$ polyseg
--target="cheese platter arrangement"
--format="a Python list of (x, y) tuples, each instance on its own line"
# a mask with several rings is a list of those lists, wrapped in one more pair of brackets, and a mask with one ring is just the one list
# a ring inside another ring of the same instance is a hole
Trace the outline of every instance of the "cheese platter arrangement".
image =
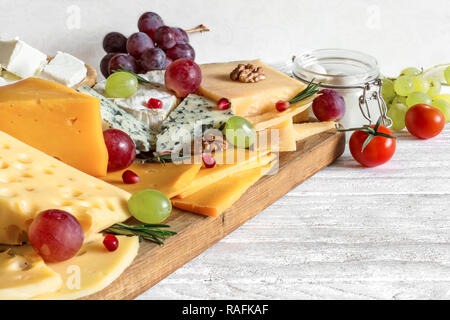
[[(102, 42), (107, 55), (100, 61), (100, 70), (105, 79), (98, 81), (96, 69), (67, 53), (59, 52), (50, 57), (18, 39), (0, 42), (0, 299), (131, 299), (154, 285), (266, 208), (293, 188), (336, 160), (345, 151), (345, 130), (338, 122), (346, 112), (346, 101), (339, 91), (324, 86), (325, 79), (295, 79), (258, 59), (204, 64), (195, 63), (195, 51), (189, 43), (189, 32), (208, 30), (203, 26), (188, 30), (166, 26), (160, 16), (147, 11), (138, 20), (138, 31), (127, 37), (117, 32), (108, 33)], [(379, 121), (355, 129), (349, 145), (356, 160), (366, 166), (378, 165), (389, 160), (395, 150), (395, 136), (386, 126), (398, 124), (398, 115), (388, 112), (386, 104), (389, 82), (397, 85), (395, 92), (405, 88), (405, 78), (370, 83), (380, 87), (373, 99), (382, 103)], [(383, 157), (374, 149), (383, 144), (386, 149)], [(401, 100), (399, 93), (394, 109)], [(448, 99), (444, 94), (439, 101)]]

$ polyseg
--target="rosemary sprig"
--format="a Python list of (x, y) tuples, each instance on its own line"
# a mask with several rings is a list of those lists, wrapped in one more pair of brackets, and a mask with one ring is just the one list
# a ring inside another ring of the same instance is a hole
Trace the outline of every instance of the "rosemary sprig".
[(144, 239), (145, 240), (157, 243), (157, 244), (162, 245), (167, 238), (178, 233), (173, 231), (167, 230), (162, 230), (159, 228), (169, 228), (169, 225), (161, 224), (150, 224), (132, 225), (128, 225), (121, 223), (116, 223), (105, 230), (104, 232), (113, 234), (117, 235), (132, 236), (139, 236), (140, 241)]
[(151, 82), (135, 73), (125, 68), (121, 65), (120, 64), (120, 69), (112, 70), (113, 73), (120, 72), (126, 72), (131, 74), (135, 76), (139, 83), (145, 83), (150, 84)]
[(293, 104), (305, 99), (315, 94), (320, 90), (318, 89), (321, 84), (321, 82), (319, 82), (315, 84), (313, 83), (315, 79), (312, 79), (306, 88), (300, 92), (290, 100), (289, 101), (288, 100), (289, 104)]

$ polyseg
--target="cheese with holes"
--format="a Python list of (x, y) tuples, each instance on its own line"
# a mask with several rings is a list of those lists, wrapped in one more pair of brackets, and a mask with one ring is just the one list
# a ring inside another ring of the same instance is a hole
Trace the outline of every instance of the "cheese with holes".
[(196, 164), (170, 163), (134, 163), (125, 170), (131, 170), (139, 176), (140, 180), (138, 183), (132, 184), (127, 184), (123, 183), (121, 171), (114, 172), (110, 172), (103, 180), (131, 193), (145, 189), (156, 189), (163, 193), (170, 198), (176, 195), (181, 190), (190, 184), (199, 171), (202, 165), (201, 162)]
[(323, 122), (318, 122), (298, 123), (294, 124), (295, 140), (298, 141), (309, 137), (326, 131), (335, 129), (336, 122), (332, 121), (325, 121)]
[(46, 209), (61, 209), (73, 214), (79, 221), (88, 240), (91, 234), (101, 231), (113, 224), (126, 220), (129, 216), (127, 205), (130, 194), (103, 181), (88, 175), (65, 164), (35, 149), (0, 131), (0, 243), (7, 244), (19, 244), (27, 240), (27, 230), (36, 214)]
[[(306, 85), (271, 67), (259, 60), (252, 61), (239, 61), (223, 63), (217, 63), (200, 65), (202, 73), (202, 81), (198, 91), (202, 95), (215, 101), (225, 97), (231, 102), (231, 108), (235, 115), (246, 116), (256, 115), (275, 110), (275, 103), (279, 100), (288, 101), (305, 88)], [(266, 79), (253, 83), (246, 83), (238, 81), (234, 81), (230, 79), (230, 74), (240, 63), (245, 64), (250, 63), (256, 67), (261, 66), (265, 72)]]
[(206, 187), (215, 188), (215, 183), (227, 177), (237, 173), (260, 167), (269, 163), (276, 157), (275, 154), (266, 154), (268, 153), (259, 154), (253, 151), (253, 156), (248, 160), (231, 164), (217, 164), (212, 168), (202, 168), (190, 184), (177, 195), (177, 198), (185, 198)]
[(175, 198), (172, 199), (173, 206), (180, 209), (192, 212), (209, 216), (216, 217), (229, 208), (255, 183), (266, 173), (271, 169), (271, 163), (262, 167), (255, 168), (242, 172), (238, 172), (215, 183), (213, 187), (206, 186), (206, 187), (191, 195), (183, 199)]
[(296, 143), (294, 126), (291, 118), (279, 124), (267, 129), (257, 132), (257, 149), (262, 150), (269, 150), (273, 152), (279, 152), (296, 151)]
[(47, 266), (39, 255), (29, 246), (26, 246), (30, 249), (23, 253), (23, 247), (15, 248), (9, 248), (0, 253), (0, 300), (5, 300), (28, 299), (41, 294), (50, 292), (54, 292), (60, 288), (62, 284), (62, 280), (59, 274)]
[(138, 253), (139, 245), (138, 237), (117, 236), (119, 243), (117, 250), (112, 252), (107, 251), (102, 242), (104, 237), (84, 245), (76, 256), (66, 261), (55, 263), (49, 263), (47, 266), (62, 277), (62, 285), (56, 292), (50, 292), (36, 296), (33, 299), (45, 300), (50, 299), (78, 299), (95, 293), (105, 288), (118, 278), (132, 262)]
[(108, 160), (108, 154), (103, 137), (99, 100), (87, 95), (79, 93), (72, 89), (50, 81), (34, 78), (29, 78), (10, 85), (0, 87), (0, 130), (5, 132), (30, 145), (82, 171), (95, 176), (102, 176), (106, 175)]

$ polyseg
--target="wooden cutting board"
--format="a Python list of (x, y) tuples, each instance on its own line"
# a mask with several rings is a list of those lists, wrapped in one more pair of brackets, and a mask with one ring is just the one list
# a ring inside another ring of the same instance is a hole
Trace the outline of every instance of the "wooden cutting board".
[(343, 153), (345, 146), (345, 134), (331, 130), (311, 137), (297, 143), (297, 151), (280, 153), (279, 168), (277, 175), (266, 176), (253, 186), (228, 210), (221, 216), (213, 218), (182, 211), (175, 208), (166, 223), (178, 234), (170, 238), (161, 246), (145, 241), (141, 243), (139, 254), (134, 261), (122, 275), (109, 286), (103, 290), (85, 299), (132, 299), (148, 289), (223, 238), (287, 193), (293, 188), (323, 168), (329, 165)]

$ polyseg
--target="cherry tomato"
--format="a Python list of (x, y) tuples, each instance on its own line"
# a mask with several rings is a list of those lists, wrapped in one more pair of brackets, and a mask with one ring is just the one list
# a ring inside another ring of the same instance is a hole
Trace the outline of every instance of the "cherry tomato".
[(435, 107), (429, 105), (423, 104), (417, 104), (408, 109), (405, 118), (405, 123), (407, 128), (410, 133), (418, 138), (423, 139), (428, 139), (433, 137), (439, 134), (443, 129), (445, 125), (445, 117), (441, 110)]
[[(391, 159), (396, 149), (396, 140), (392, 138), (388, 138), (383, 136), (375, 136), (366, 147), (362, 150), (363, 145), (370, 133), (360, 130), (353, 132), (349, 141), (349, 148), (354, 159), (364, 166), (369, 167), (378, 166), (385, 163)], [(384, 126), (380, 125), (377, 132), (379, 132), (394, 136), (390, 130)], [(374, 129), (374, 124), (370, 126)]]

